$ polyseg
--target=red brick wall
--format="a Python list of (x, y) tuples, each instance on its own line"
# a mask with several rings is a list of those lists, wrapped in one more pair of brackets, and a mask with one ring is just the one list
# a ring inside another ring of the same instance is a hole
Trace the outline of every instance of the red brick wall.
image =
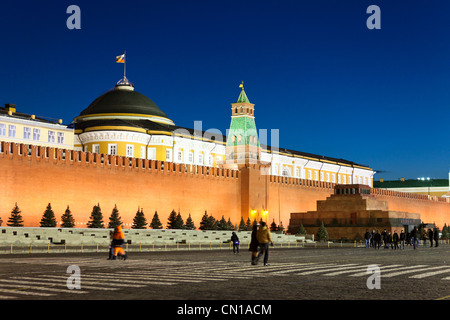
[[(109, 216), (116, 203), (124, 223), (131, 223), (138, 208), (142, 208), (149, 224), (156, 209), (162, 223), (166, 224), (169, 213), (174, 209), (186, 220), (190, 213), (197, 227), (205, 210), (217, 218), (230, 217), (233, 223), (239, 223), (240, 217), (240, 191), (239, 177), (236, 171), (196, 166), (187, 166), (161, 162), (105, 155), (101, 164), (101, 155), (75, 151), (65, 151), (58, 149), (30, 146), (31, 157), (27, 155), (28, 145), (13, 145), (12, 155), (9, 151), (9, 143), (2, 142), (0, 157), (0, 192), (2, 201), (0, 201), (0, 214), (4, 226), (16, 201), (21, 210), (25, 226), (38, 226), (46, 206), (50, 201), (58, 221), (66, 208), (69, 205), (76, 222), (88, 222), (94, 204), (99, 203), (102, 210), (105, 226), (109, 221)], [(76, 227), (86, 227), (85, 223)]]
[[(269, 210), (268, 222), (282, 223), (287, 229), (291, 212), (316, 211), (317, 200), (325, 200), (334, 190), (334, 184), (300, 179), (271, 176), (256, 177), (253, 172), (247, 184), (241, 182), (241, 174), (233, 170), (167, 163), (163, 162), (96, 154), (43, 147), (13, 144), (10, 151), (10, 143), (0, 142), (0, 214), (4, 226), (16, 201), (24, 218), (25, 226), (37, 226), (48, 203), (51, 203), (58, 221), (68, 204), (77, 222), (88, 222), (93, 206), (99, 202), (106, 226), (114, 205), (117, 205), (123, 222), (131, 224), (138, 207), (142, 207), (149, 224), (156, 209), (162, 223), (166, 224), (169, 213), (174, 209), (186, 220), (189, 212), (198, 228), (205, 209), (217, 219), (230, 217), (233, 224), (238, 224), (242, 214), (245, 218), (249, 213), (241, 211), (255, 205)], [(389, 210), (420, 213), (423, 222), (435, 222), (440, 228), (445, 223), (450, 224), (450, 201), (443, 202), (426, 196), (372, 189), (372, 193), (378, 198), (389, 202)], [(242, 208), (241, 203), (241, 193), (246, 195), (248, 204)], [(250, 190), (241, 190), (242, 186), (249, 185)], [(86, 227), (86, 224), (77, 224), (76, 227)]]

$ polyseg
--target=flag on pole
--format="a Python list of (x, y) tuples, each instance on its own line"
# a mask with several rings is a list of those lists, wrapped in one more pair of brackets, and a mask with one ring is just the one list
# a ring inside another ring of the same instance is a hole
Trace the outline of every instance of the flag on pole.
[(125, 63), (125, 53), (119, 56), (116, 56), (116, 63)]

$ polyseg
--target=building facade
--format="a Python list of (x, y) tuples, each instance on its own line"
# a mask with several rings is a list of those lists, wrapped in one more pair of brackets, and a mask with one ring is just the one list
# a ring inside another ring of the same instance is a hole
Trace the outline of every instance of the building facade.
[(260, 144), (255, 119), (255, 105), (250, 103), (243, 86), (236, 103), (231, 103), (231, 120), (228, 136), (218, 133), (177, 126), (153, 101), (134, 89), (134, 85), (125, 78), (117, 83), (115, 87), (95, 100), (73, 120), (75, 131), (75, 149), (90, 152), (185, 164), (218, 167), (226, 162), (238, 163), (246, 157), (266, 163), (269, 169), (269, 174), (338, 184), (358, 183), (372, 186), (374, 172), (370, 167), (345, 160), (306, 153), (288, 149)]
[(6, 104), (4, 108), (0, 108), (0, 141), (57, 148), (70, 150), (74, 149), (74, 131), (70, 128), (62, 123), (62, 119), (55, 120), (51, 120), (31, 114), (31, 115), (16, 111), (16, 105), (12, 104)]

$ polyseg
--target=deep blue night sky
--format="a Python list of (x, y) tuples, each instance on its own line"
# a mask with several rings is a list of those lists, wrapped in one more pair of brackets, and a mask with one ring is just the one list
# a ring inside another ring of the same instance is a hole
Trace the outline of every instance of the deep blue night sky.
[[(251, 102), (255, 104), (256, 122), (259, 129), (280, 129), (280, 147), (345, 159), (367, 165), (379, 172), (374, 177), (389, 179), (426, 177), (447, 178), (450, 165), (449, 136), (450, 110), (450, 4), (449, 0), (421, 1), (339, 0), (278, 1), (214, 0), (170, 1), (68, 1), (26, 1), (2, 3), (0, 10), (0, 104), (15, 103), (21, 112), (62, 119), (68, 124), (97, 97), (108, 90), (122, 77), (123, 65), (115, 63), (115, 57), (127, 50), (127, 76), (135, 85), (135, 89), (151, 98), (177, 125), (194, 128), (194, 121), (203, 121), (203, 129), (217, 128), (223, 132), (230, 126), (230, 103), (237, 101), (241, 80)], [(370, 30), (366, 27), (367, 7), (374, 4), (381, 8), (381, 30)], [(81, 8), (81, 30), (68, 30), (66, 8), (73, 3)]]

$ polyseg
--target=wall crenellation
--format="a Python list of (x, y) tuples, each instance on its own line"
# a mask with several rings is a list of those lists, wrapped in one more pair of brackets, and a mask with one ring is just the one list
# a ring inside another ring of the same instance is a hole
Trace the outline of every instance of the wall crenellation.
[(0, 158), (18, 159), (22, 160), (26, 158), (30, 161), (46, 161), (56, 164), (81, 166), (97, 168), (132, 170), (139, 172), (150, 172), (154, 174), (181, 174), (193, 175), (201, 177), (232, 179), (239, 179), (239, 171), (230, 169), (219, 168), (197, 165), (183, 164), (154, 160), (127, 157), (114, 155), (102, 154), (73, 150), (62, 149), (51, 147), (39, 146), (6, 142), (2, 141), (0, 144)]

